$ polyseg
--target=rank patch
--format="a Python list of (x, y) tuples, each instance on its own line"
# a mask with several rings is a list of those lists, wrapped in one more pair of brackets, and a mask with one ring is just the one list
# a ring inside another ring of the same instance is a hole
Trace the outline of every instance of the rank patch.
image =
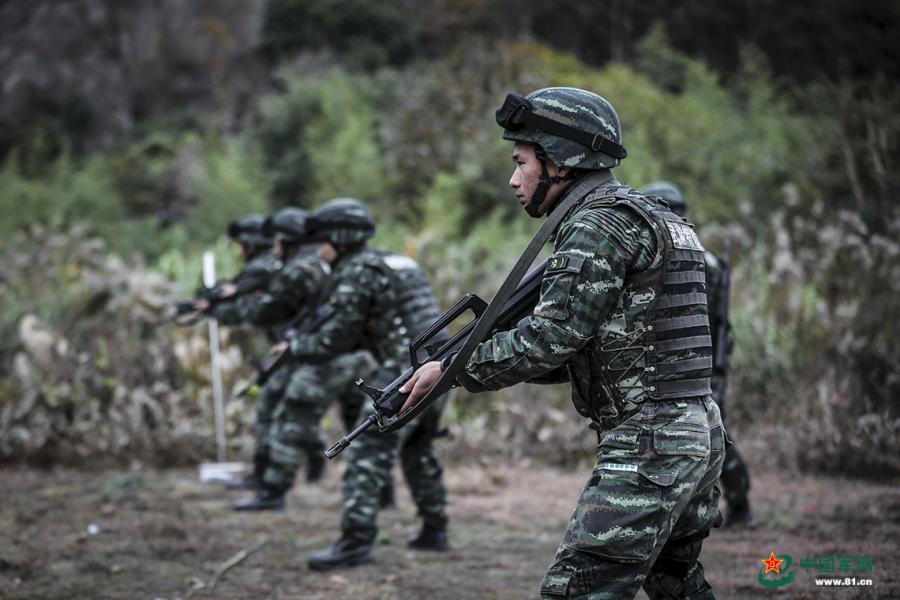
[(562, 255), (555, 255), (547, 258), (546, 275), (564, 272), (571, 272), (576, 273), (580, 272), (584, 261), (584, 257), (578, 257)]

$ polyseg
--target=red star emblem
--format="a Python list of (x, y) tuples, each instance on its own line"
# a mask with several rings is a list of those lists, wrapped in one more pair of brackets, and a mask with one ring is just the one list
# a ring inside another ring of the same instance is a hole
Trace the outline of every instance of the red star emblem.
[(784, 560), (778, 559), (775, 556), (773, 551), (768, 559), (761, 559), (761, 561), (766, 567), (765, 574), (767, 574), (773, 570), (776, 574), (780, 574), (780, 564), (784, 562)]

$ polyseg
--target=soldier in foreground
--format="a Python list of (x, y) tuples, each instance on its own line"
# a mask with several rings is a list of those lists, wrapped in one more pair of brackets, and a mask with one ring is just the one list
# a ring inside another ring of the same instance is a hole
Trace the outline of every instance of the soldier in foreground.
[[(319, 242), (319, 255), (333, 267), (332, 287), (327, 306), (333, 316), (315, 332), (292, 340), (289, 348), (296, 359), (315, 362), (330, 359), (339, 354), (364, 349), (370, 351), (380, 367), (372, 382), (390, 381), (409, 366), (408, 344), (440, 315), (426, 277), (413, 260), (405, 256), (376, 251), (365, 244), (375, 231), (374, 222), (367, 208), (355, 199), (337, 199), (328, 203), (314, 213), (308, 222), (307, 233)], [(404, 474), (423, 522), (422, 531), (408, 543), (413, 548), (440, 550), (447, 549), (445, 502), (446, 493), (442, 483), (442, 467), (432, 451), (432, 440), (437, 433), (443, 403), (438, 401), (401, 433), (383, 435), (373, 432), (364, 435), (349, 453), (342, 484), (344, 503), (341, 537), (328, 548), (309, 557), (310, 568), (321, 570), (358, 564), (369, 560), (377, 532), (376, 521), (381, 490), (390, 483), (392, 467), (399, 453)], [(368, 402), (361, 412), (360, 421), (372, 411)]]
[[(725, 407), (728, 361), (732, 346), (730, 336), (731, 324), (728, 318), (728, 309), (730, 285), (730, 264), (707, 249), (705, 255), (706, 283), (713, 351), (713, 372), (711, 378), (711, 388), (724, 422), (726, 414)], [(756, 526), (756, 520), (749, 503), (750, 478), (746, 465), (735, 445), (731, 443), (726, 452), (721, 478), (727, 509), (724, 527), (739, 526), (752, 528)], [(665, 200), (675, 214), (685, 217), (688, 207), (681, 190), (671, 182), (663, 181), (643, 186), (640, 191), (648, 195), (658, 196)]]
[[(625, 156), (618, 117), (609, 102), (594, 93), (572, 88), (546, 88), (522, 97), (510, 94), (496, 116), (506, 139), (514, 141), (514, 170), (509, 183), (522, 207), (532, 218), (545, 216), (574, 190), (583, 195), (555, 232), (555, 253), (548, 259), (540, 296), (532, 315), (478, 346), (459, 380), (470, 391), (497, 389), (538, 378), (542, 382), (570, 380), (575, 408), (601, 434), (597, 464), (583, 491), (563, 540), (541, 584), (542, 598), (631, 599), (642, 586), (650, 598), (714, 598), (698, 559), (703, 539), (720, 519), (717, 482), (724, 458), (725, 439), (719, 411), (710, 394), (711, 346), (705, 290), (703, 247), (690, 226), (657, 199), (649, 198), (617, 182), (610, 171)], [(409, 393), (403, 410), (408, 410), (434, 386), (451, 361), (425, 363), (401, 391)]]

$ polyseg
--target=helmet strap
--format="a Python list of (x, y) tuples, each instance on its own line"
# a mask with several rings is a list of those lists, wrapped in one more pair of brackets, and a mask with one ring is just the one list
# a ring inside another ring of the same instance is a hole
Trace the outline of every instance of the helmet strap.
[[(547, 167), (547, 156), (542, 146), (535, 144), (535, 154), (541, 165), (541, 172), (536, 189), (530, 201), (525, 207), (526, 213), (533, 218), (540, 218), (539, 207), (544, 200), (551, 186), (566, 180), (574, 179), (575, 170), (573, 169), (563, 176), (558, 175), (550, 176)], [(549, 213), (552, 209), (546, 211)]]

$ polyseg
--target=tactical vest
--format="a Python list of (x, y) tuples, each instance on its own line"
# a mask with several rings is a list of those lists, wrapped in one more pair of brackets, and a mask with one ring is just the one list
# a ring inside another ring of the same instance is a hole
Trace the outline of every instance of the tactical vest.
[[(383, 333), (384, 337), (383, 344), (392, 348), (394, 353), (402, 354), (401, 363), (408, 367), (408, 347), (410, 343), (436, 321), (442, 314), (438, 307), (427, 277), (415, 260), (404, 255), (367, 249), (363, 257), (364, 262), (385, 274), (391, 283), (392, 292), (389, 323), (384, 323), (390, 328)], [(446, 340), (449, 336), (445, 334), (438, 336), (438, 340)]]
[(602, 424), (616, 418), (629, 403), (639, 404), (647, 400), (672, 400), (709, 395), (712, 356), (704, 273), (704, 249), (689, 223), (670, 211), (666, 205), (623, 186), (614, 185), (601, 190), (582, 204), (577, 210), (619, 206), (632, 210), (648, 224), (656, 236), (657, 254), (647, 271), (627, 274), (618, 302), (599, 326), (586, 348), (569, 363), (570, 379), (573, 384), (573, 401), (579, 413)]

